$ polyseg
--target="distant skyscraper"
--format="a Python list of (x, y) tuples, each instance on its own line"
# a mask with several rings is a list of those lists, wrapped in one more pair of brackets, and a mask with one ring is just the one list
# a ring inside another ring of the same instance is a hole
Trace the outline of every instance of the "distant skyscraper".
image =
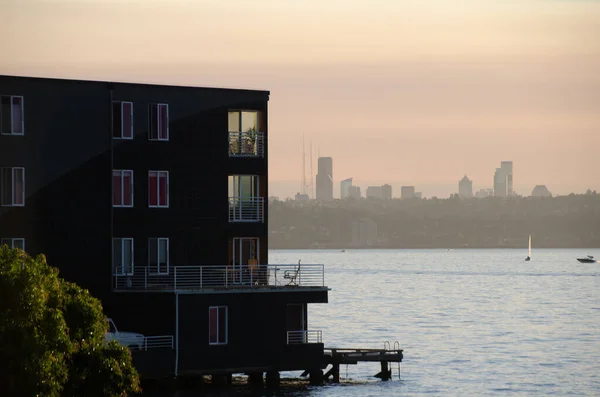
[(494, 175), (494, 196), (499, 197), (513, 196), (513, 161), (501, 161), (501, 168), (496, 168), (496, 171)]
[(366, 190), (366, 198), (370, 198), (381, 199), (382, 197), (382, 186), (368, 186)]
[(360, 199), (361, 197), (361, 191), (359, 186), (350, 186), (348, 189), (348, 196), (349, 198)]
[(392, 199), (392, 189), (391, 185), (387, 184), (383, 184), (381, 188), (382, 190), (381, 195), (383, 200), (384, 199)]
[(413, 186), (401, 186), (401, 198), (404, 199), (410, 199), (414, 198), (415, 194), (415, 187)]
[(342, 180), (340, 183), (340, 199), (344, 199), (349, 197), (349, 189), (352, 185), (353, 178), (347, 178), (349, 179)]
[(502, 161), (501, 164), (501, 169), (503, 169), (506, 175), (507, 195), (508, 196), (512, 196), (513, 194), (513, 162), (511, 161)]
[(468, 179), (469, 178), (465, 175), (459, 182), (459, 197), (462, 198), (469, 198), (473, 197), (472, 185), (472, 181)]
[(333, 194), (332, 157), (318, 157), (318, 172), (316, 176), (316, 199), (323, 201), (333, 201)]

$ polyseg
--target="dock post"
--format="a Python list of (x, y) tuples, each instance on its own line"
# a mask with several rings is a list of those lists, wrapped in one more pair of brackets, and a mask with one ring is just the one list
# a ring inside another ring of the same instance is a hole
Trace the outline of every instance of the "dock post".
[(389, 368), (388, 362), (386, 361), (382, 361), (380, 362), (381, 366), (381, 372), (375, 376), (380, 378), (383, 380), (389, 380), (391, 377), (391, 371)]
[(260, 386), (262, 387), (264, 382), (263, 373), (261, 372), (253, 372), (248, 374), (248, 383), (254, 386)]
[(266, 373), (266, 381), (267, 387), (276, 388), (278, 388), (280, 384), (280, 375), (278, 371), (270, 371)]
[[(313, 369), (309, 371), (309, 381), (310, 385), (319, 385), (323, 384), (323, 371), (320, 369)], [(338, 382), (339, 380), (339, 373), (338, 375)]]

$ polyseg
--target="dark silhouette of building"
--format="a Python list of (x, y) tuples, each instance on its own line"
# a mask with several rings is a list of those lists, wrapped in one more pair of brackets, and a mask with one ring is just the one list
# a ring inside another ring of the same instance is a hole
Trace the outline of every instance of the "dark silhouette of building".
[(471, 179), (470, 181), (466, 175), (459, 181), (459, 197), (462, 198), (469, 198), (473, 197), (472, 183)]
[(1, 179), (0, 236), (2, 243), (26, 249), (32, 255), (44, 253), (49, 263), (59, 268), (61, 276), (82, 286), (101, 299), (106, 313), (123, 329), (146, 334), (145, 350), (133, 352), (134, 362), (143, 376), (322, 369), (323, 347), (320, 331), (308, 330), (307, 303), (327, 302), (327, 290), (322, 281), (322, 265), (269, 265), (267, 219), (268, 176), (267, 117), (268, 91), (242, 90), (0, 76), (0, 175)]
[(333, 192), (332, 157), (318, 157), (318, 172), (316, 176), (316, 199), (323, 201), (333, 201)]

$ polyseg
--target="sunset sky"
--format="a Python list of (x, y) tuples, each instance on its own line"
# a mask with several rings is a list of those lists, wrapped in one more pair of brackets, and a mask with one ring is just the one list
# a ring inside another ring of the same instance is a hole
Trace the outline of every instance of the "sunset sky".
[(270, 194), (284, 198), (299, 191), (302, 172), (302, 134), (307, 142), (313, 141), (314, 173), (317, 154), (334, 157), (334, 195), (339, 195), (339, 180), (351, 177), (364, 189), (371, 184), (391, 183), (397, 196), (401, 185), (413, 185), (426, 196), (447, 196), (457, 190), (457, 182), (465, 174), (474, 181), (474, 189), (492, 187), (493, 172), (502, 160), (513, 160), (515, 190), (528, 195), (535, 184), (546, 184), (553, 193), (583, 192), (587, 187), (600, 191), (600, 1), (586, 0), (246, 0), (118, 0), (0, 0), (0, 74), (266, 89), (270, 91)]

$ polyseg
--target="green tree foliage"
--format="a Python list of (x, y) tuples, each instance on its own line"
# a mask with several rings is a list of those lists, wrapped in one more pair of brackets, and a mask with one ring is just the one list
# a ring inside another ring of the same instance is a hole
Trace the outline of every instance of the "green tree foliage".
[(32, 258), (20, 249), (10, 249), (5, 245), (0, 247), (0, 396), (71, 396), (124, 396), (139, 391), (139, 379), (132, 362), (129, 350), (115, 342), (105, 343), (107, 324), (100, 302), (78, 286), (59, 278), (57, 269), (48, 265), (43, 255)]

